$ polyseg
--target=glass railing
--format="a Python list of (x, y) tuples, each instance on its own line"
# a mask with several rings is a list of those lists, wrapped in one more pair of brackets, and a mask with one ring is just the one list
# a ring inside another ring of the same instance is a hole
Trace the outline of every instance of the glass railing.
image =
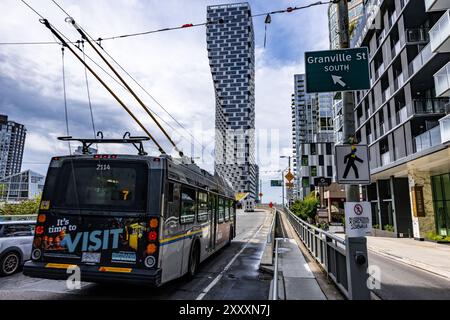
[(426, 11), (429, 11), (436, 1), (437, 0), (425, 0), (425, 5)]
[(430, 60), (433, 55), (433, 53), (431, 49), (431, 41), (429, 44), (425, 46), (409, 65), (409, 75), (410, 77), (414, 74), (424, 65)]
[[(387, 89), (382, 92), (382, 103), (383, 103), (387, 100), (388, 100), (391, 95), (390, 88), (388, 87)], [(377, 105), (377, 109), (379, 106), (380, 105)]]
[(367, 143), (369, 144), (373, 142), (373, 135), (371, 132), (368, 136), (367, 134)]
[(435, 98), (433, 99), (414, 99), (413, 101), (414, 109), (414, 113), (417, 114), (426, 114), (445, 113), (446, 111), (446, 105), (449, 103), (449, 99), (445, 98), (439, 99), (440, 98)]
[(429, 43), (430, 39), (429, 33), (430, 29), (428, 28), (417, 28), (415, 29), (407, 29), (406, 32), (406, 38), (408, 43), (425, 42)]
[(390, 160), (390, 156), (389, 152), (388, 152), (381, 154), (381, 160), (382, 166), (386, 166), (387, 165), (391, 162)]
[(403, 86), (404, 82), (404, 77), (402, 72), (401, 74), (397, 76), (397, 77), (394, 81), (394, 91), (396, 91)]
[(405, 105), (403, 108), (399, 110), (396, 114), (397, 125), (406, 121), (407, 117), (407, 109)]
[(450, 36), (450, 10), (447, 10), (446, 12), (431, 29), (429, 33), (430, 34), (430, 38), (431, 48), (433, 52), (439, 51), (438, 49), (445, 41), (449, 41), (448, 39)]
[(440, 124), (441, 140), (442, 142), (446, 142), (450, 141), (450, 114), (445, 117), (444, 117), (439, 120)]
[(434, 79), (436, 92), (436, 96), (447, 95), (450, 90), (450, 62), (446, 65), (435, 74), (434, 75)]
[(441, 127), (437, 126), (432, 129), (425, 132), (415, 137), (414, 138), (414, 147), (415, 152), (419, 152), (429, 148), (441, 144), (441, 139), (440, 128)]

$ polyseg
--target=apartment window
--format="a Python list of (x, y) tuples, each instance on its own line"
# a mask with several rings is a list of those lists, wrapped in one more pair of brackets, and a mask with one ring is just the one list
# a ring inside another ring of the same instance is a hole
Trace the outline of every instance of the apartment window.
[(322, 166), (324, 165), (324, 155), (319, 155), (319, 165)]
[(332, 143), (326, 143), (326, 155), (332, 155)]
[(310, 168), (310, 172), (312, 177), (316, 177), (317, 175), (317, 166), (311, 166)]
[(327, 175), (328, 177), (332, 177), (333, 175), (333, 173), (332, 166), (327, 166)]
[(302, 185), (305, 189), (306, 188), (310, 186), (309, 178), (305, 177), (307, 178), (303, 177), (305, 178), (302, 178)]
[(316, 144), (312, 143), (310, 145), (310, 151), (311, 155), (316, 155)]
[(308, 160), (308, 156), (302, 156), (301, 163), (302, 166), (306, 166), (310, 165), (307, 163), (309, 163)]

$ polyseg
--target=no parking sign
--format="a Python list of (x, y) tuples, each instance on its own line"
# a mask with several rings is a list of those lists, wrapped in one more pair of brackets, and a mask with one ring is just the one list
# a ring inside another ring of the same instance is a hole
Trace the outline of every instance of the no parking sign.
[(347, 237), (363, 237), (371, 234), (372, 226), (372, 221), (371, 206), (370, 202), (345, 202), (345, 219), (346, 223), (345, 225), (346, 233)]

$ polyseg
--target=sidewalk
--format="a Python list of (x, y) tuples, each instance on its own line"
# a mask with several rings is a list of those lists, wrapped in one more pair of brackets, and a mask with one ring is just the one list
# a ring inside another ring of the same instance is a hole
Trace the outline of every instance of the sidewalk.
[(424, 241), (417, 241), (412, 239), (398, 238), (386, 238), (369, 236), (367, 239), (368, 249), (376, 253), (387, 257), (430, 272), (446, 278), (450, 281), (450, 245), (440, 244)]

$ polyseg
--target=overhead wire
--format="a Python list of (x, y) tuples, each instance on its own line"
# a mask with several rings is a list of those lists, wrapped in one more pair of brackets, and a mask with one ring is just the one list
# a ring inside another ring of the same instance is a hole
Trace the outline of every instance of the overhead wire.
[[(115, 59), (108, 53), (104, 47), (97, 43), (97, 44), (110, 59), (137, 85), (167, 114), (186, 132), (190, 135), (194, 142), (196, 142), (202, 149), (202, 151), (207, 148), (195, 138), (177, 119), (173, 117), (171, 113), (154, 98), (130, 73)], [(142, 103), (135, 95), (133, 91), (129, 89), (130, 93), (138, 100), (150, 116), (153, 116), (148, 112), (150, 111), (156, 115), (157, 113)], [(52, 1), (60, 10), (66, 14), (68, 18), (74, 21), (70, 14), (56, 1), (52, 0)], [(77, 24), (73, 25), (77, 27), (94, 42), (96, 41), (86, 30)], [(176, 129), (165, 121), (159, 116), (158, 118), (171, 128), (179, 133)], [(163, 132), (164, 133), (166, 132), (155, 119), (154, 120)], [(92, 43), (87, 39), (88, 43), (92, 45)], [(128, 87), (126, 83), (123, 80), (124, 85)], [(175, 148), (177, 148), (174, 142), (173, 144)], [(180, 136), (185, 139), (183, 135)], [(115, 73), (114, 69), (111, 70)], [(168, 135), (167, 137), (172, 140)], [(104, 60), (108, 65), (108, 62)], [(120, 80), (121, 78), (118, 74)]]
[[(41, 18), (39, 21), (47, 27), (58, 39), (63, 45), (63, 46), (68, 48), (81, 63), (85, 65), (88, 69), (97, 79), (105, 88), (127, 112), (143, 130), (150, 138), (158, 148), (161, 153), (165, 154), (164, 150), (161, 146), (145, 127), (139, 120), (131, 111), (122, 101), (109, 87), (88, 65), (84, 63), (83, 59), (78, 55), (76, 53), (72, 47), (64, 40), (68, 38), (55, 27), (49, 23), (47, 19)], [(24, 0), (20, 0), (24, 3), (31, 8), (31, 6), (27, 4)], [(33, 9), (33, 11), (42, 17), (37, 11)]]
[[(97, 41), (104, 41), (120, 39), (151, 34), (168, 31), (187, 29), (195, 27), (205, 26), (211, 24), (220, 23), (233, 22), (238, 20), (238, 18), (225, 20), (221, 19), (212, 20), (205, 22), (193, 24), (191, 23), (187, 23), (180, 26), (163, 28), (158, 29), (139, 32), (120, 35), (111, 36), (107, 37), (101, 37), (97, 38)], [(272, 11), (251, 15), (252, 18), (263, 16), (279, 14), (284, 13), (291, 13), (296, 11), (305, 9), (316, 6), (325, 5), (332, 3), (334, 3), (333, 0), (327, 1), (319, 1), (305, 5), (296, 7), (289, 7), (285, 9)], [(56, 42), (22, 42), (24, 43), (16, 42), (0, 42), (0, 45), (17, 45), (24, 44), (22, 45), (43, 44), (59, 44)], [(58, 4), (57, 5), (62, 9), (60, 10), (66, 11)], [(27, 6), (31, 8), (27, 3)], [(36, 12), (33, 8), (32, 10)], [(20, 1), (24, 2), (23, 0)]]

